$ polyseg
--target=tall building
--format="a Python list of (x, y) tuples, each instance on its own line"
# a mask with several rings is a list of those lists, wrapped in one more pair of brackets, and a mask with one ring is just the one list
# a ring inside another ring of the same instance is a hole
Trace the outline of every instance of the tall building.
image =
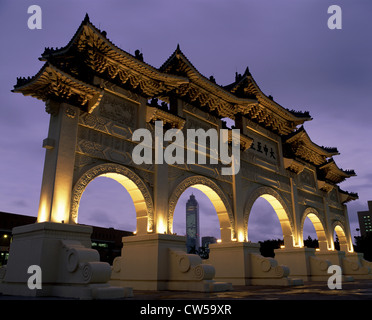
[(187, 238), (186, 242), (187, 252), (190, 253), (195, 253), (195, 250), (199, 250), (200, 244), (199, 218), (199, 208), (198, 203), (193, 194), (192, 194), (186, 204), (186, 234)]
[(365, 236), (367, 232), (372, 232), (372, 201), (368, 201), (368, 211), (360, 211), (357, 213), (358, 215), (359, 224), (360, 228), (361, 236)]

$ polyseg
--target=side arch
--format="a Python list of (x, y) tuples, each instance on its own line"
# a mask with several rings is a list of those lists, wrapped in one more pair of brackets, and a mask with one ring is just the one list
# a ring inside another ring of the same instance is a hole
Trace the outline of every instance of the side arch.
[(220, 224), (221, 236), (221, 241), (231, 241), (235, 236), (235, 221), (231, 207), (227, 197), (220, 187), (210, 179), (203, 176), (193, 176), (186, 178), (177, 185), (174, 190), (169, 199), (169, 207), (167, 220), (169, 232), (173, 232), (173, 220), (175, 208), (178, 200), (182, 193), (189, 187), (193, 187), (203, 192), (211, 201), (217, 213)]
[[(355, 251), (354, 250), (351, 241), (349, 241), (345, 227), (341, 221), (334, 221), (332, 225), (332, 231), (335, 231), (339, 240), (340, 247), (340, 251), (351, 252)], [(332, 242), (332, 249), (334, 249), (334, 245)], [(333, 236), (333, 232), (332, 232), (332, 236)]]
[(147, 187), (140, 177), (131, 170), (121, 165), (109, 163), (107, 164), (101, 164), (93, 167), (84, 172), (77, 181), (73, 188), (70, 215), (70, 221), (77, 223), (79, 204), (83, 193), (88, 184), (96, 178), (102, 176), (114, 179), (124, 187), (128, 192), (133, 200), (136, 211), (137, 227), (137, 234), (144, 234), (148, 232), (152, 232), (154, 223), (153, 203), (151, 195)]
[(244, 225), (245, 239), (248, 239), (248, 222), (252, 207), (256, 200), (261, 197), (268, 201), (275, 211), (279, 219), (282, 228), (284, 243), (287, 247), (292, 247), (295, 240), (293, 234), (294, 226), (290, 212), (286, 203), (282, 197), (278, 192), (273, 189), (269, 187), (263, 186), (256, 189), (249, 195), (246, 201), (244, 213)]
[(300, 246), (304, 246), (303, 238), (304, 226), (304, 225), (306, 218), (309, 218), (313, 225), (318, 239), (319, 247), (320, 250), (323, 251), (327, 250), (329, 247), (325, 226), (325, 223), (323, 218), (315, 208), (309, 207), (307, 208), (306, 208), (302, 216), (300, 227), (301, 232), (300, 233), (301, 237), (300, 242)]

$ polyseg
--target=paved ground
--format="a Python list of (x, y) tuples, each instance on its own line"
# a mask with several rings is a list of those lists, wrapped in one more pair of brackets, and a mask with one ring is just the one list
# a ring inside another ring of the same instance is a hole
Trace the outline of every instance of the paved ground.
[(356, 280), (353, 282), (346, 282), (342, 284), (342, 289), (338, 290), (330, 290), (325, 282), (308, 282), (301, 286), (284, 287), (280, 286), (234, 286), (234, 290), (229, 292), (209, 293), (181, 292), (159, 291), (161, 292), (134, 291), (134, 295), (133, 300), (154, 300), (171, 299), (192, 300), (196, 299), (205, 300), (340, 300), (372, 300), (372, 280)]
[[(341, 290), (330, 290), (325, 282), (306, 282), (301, 286), (295, 286), (289, 287), (285, 286), (233, 286), (234, 291), (211, 293), (190, 292), (178, 291), (134, 291), (134, 297), (125, 299), (132, 301), (155, 300), (159, 301), (164, 300), (207, 300), (210, 302), (214, 300), (306, 300), (372, 300), (372, 280), (356, 280), (352, 282), (343, 282)], [(65, 300), (48, 297), (30, 298), (14, 296), (5, 296), (0, 294), (0, 300)]]

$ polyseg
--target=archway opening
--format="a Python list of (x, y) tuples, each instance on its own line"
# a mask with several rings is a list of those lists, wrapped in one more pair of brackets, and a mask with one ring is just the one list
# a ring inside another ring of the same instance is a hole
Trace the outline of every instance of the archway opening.
[(114, 258), (121, 255), (122, 243), (122, 236), (132, 236), (137, 227), (136, 209), (131, 196), (126, 188), (121, 184), (125, 181), (118, 175), (113, 177), (107, 176), (99, 176), (92, 180), (86, 187), (80, 200), (78, 214), (78, 220), (79, 224), (84, 224), (93, 226), (93, 231), (91, 237), (92, 248), (97, 250), (100, 255), (100, 260), (112, 264)]
[(311, 219), (312, 217), (314, 221), (314, 219), (311, 215), (313, 214), (309, 214), (305, 219), (303, 227), (303, 238), (304, 246), (310, 248), (319, 248), (318, 236), (314, 224)]
[(325, 232), (322, 223), (318, 217), (313, 211), (307, 214), (303, 224), (302, 231), (303, 243), (305, 247), (309, 248), (313, 248), (321, 250), (328, 250), (328, 244)]
[(334, 249), (340, 251), (344, 251), (346, 252), (351, 251), (354, 249), (349, 249), (349, 247), (346, 235), (344, 230), (340, 225), (336, 225), (334, 229)]
[[(186, 189), (178, 199), (174, 212), (173, 221), (172, 232), (188, 237), (187, 249), (189, 253), (197, 253), (203, 258), (207, 259), (209, 254), (209, 244), (219, 242), (221, 238), (221, 230), (220, 221), (217, 210), (219, 210), (222, 201), (216, 197), (217, 194), (209, 187), (197, 185)], [(198, 206), (198, 216), (200, 217), (193, 228), (193, 221), (187, 221), (187, 215), (191, 216), (194, 214), (194, 210), (192, 200), (190, 201), (192, 195), (194, 196)], [(194, 244), (190, 238), (196, 238), (198, 243), (193, 249)], [(186, 213), (186, 206), (189, 201), (189, 208), (188, 213)], [(200, 225), (197, 227), (197, 223)]]
[(90, 182), (85, 189), (80, 200), (78, 212), (78, 223), (83, 224), (108, 228), (113, 228), (132, 232), (136, 231), (136, 212), (133, 200), (127, 190), (116, 179), (100, 176)]
[(289, 221), (284, 209), (278, 200), (271, 195), (265, 194), (256, 199), (250, 211), (248, 225), (248, 241), (260, 243), (260, 250), (262, 255), (268, 257), (275, 257), (274, 250), (284, 246), (284, 234), (291, 234), (290, 231)]

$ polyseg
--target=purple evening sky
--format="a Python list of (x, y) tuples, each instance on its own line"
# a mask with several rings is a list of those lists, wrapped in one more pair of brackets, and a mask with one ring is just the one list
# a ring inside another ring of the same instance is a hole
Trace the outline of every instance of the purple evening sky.
[[(340, 155), (335, 157), (336, 162), (342, 169), (354, 169), (358, 175), (340, 184), (342, 189), (359, 193), (359, 200), (347, 204), (353, 236), (358, 225), (356, 211), (367, 210), (367, 201), (372, 199), (372, 170), (371, 166), (372, 112), (372, 2), (368, 0), (305, 0), (248, 0), (242, 1), (200, 0), (178, 1), (173, 0), (109, 1), (23, 1), (0, 0), (0, 37), (1, 41), (0, 60), (1, 65), (0, 82), (1, 111), (0, 122), (0, 211), (36, 216), (37, 214), (45, 151), (40, 145), (46, 136), (49, 120), (42, 101), (10, 92), (18, 76), (34, 76), (44, 63), (37, 61), (45, 47), (59, 47), (67, 45), (87, 12), (94, 25), (107, 32), (107, 37), (120, 48), (133, 54), (136, 49), (141, 50), (147, 63), (159, 68), (180, 43), (181, 49), (197, 69), (205, 76), (213, 75), (218, 84), (225, 85), (234, 81), (235, 72), (243, 73), (247, 66), (264, 93), (273, 95), (274, 99), (286, 108), (310, 112), (313, 121), (305, 123), (305, 128), (314, 142), (320, 145), (339, 148)], [(86, 189), (81, 202), (79, 222), (131, 230), (135, 229), (134, 208), (125, 190), (114, 181), (98, 178)], [(264, 199), (256, 202), (249, 226), (249, 238), (253, 241), (282, 237), (279, 221)], [(178, 202), (175, 218), (175, 231), (184, 235), (184, 217), (185, 203), (193, 191), (200, 203), (202, 235), (219, 235), (217, 216), (208, 199), (197, 191), (189, 189)], [(27, 28), (28, 8), (33, 3), (42, 8), (42, 30), (31, 30)], [(328, 7), (335, 4), (342, 8), (342, 30), (331, 30), (327, 28)], [(312, 226), (307, 224), (305, 232), (312, 233)]]

